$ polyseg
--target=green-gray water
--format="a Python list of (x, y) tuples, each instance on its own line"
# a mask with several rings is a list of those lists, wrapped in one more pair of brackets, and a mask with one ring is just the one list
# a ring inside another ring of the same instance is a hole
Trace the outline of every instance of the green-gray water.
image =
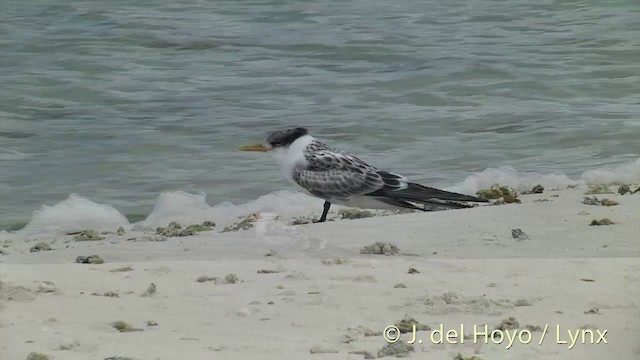
[(211, 203), (249, 201), (274, 190), (289, 189), (271, 158), (233, 151), (240, 145), (262, 139), (267, 130), (292, 124), (309, 126), (315, 135), (358, 153), (375, 164), (436, 186), (449, 186), (487, 168), (510, 166), (526, 173), (561, 173), (577, 177), (586, 169), (633, 163), (640, 155), (640, 3), (636, 0), (598, 1), (490, 1), (197, 1), (68, 1), (1, 0), (0, 5), (0, 225), (27, 221), (42, 204), (54, 205), (73, 192), (97, 202), (111, 204), (124, 214), (148, 214), (161, 190), (203, 191)]

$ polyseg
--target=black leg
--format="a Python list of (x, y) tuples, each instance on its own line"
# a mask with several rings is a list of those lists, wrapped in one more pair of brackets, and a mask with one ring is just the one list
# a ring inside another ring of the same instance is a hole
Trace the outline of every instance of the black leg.
[(323, 212), (319, 220), (315, 222), (319, 223), (327, 221), (326, 220), (327, 215), (331, 205), (331, 203), (325, 200)]

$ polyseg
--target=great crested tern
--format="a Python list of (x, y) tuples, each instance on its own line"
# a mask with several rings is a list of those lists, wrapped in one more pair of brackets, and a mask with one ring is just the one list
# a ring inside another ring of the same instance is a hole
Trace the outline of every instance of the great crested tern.
[[(426, 211), (449, 209), (469, 208), (474, 206), (462, 202), (488, 202), (488, 200), (472, 196), (441, 190), (411, 182), (404, 176), (376, 168), (354, 155), (342, 150), (334, 148), (310, 135), (307, 129), (302, 126), (273, 131), (267, 138), (264, 144), (244, 145), (238, 149), (244, 151), (273, 152), (286, 178), (301, 191), (311, 196), (325, 200), (322, 214), (318, 222), (325, 222), (331, 203), (351, 207), (370, 209), (392, 209), (403, 208)], [(415, 204), (422, 204), (421, 208)]]

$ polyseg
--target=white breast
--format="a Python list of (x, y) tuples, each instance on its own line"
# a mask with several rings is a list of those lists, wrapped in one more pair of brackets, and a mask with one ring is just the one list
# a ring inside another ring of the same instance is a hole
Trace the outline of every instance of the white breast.
[(293, 171), (298, 167), (304, 167), (309, 165), (304, 156), (304, 149), (315, 139), (309, 135), (305, 135), (295, 140), (288, 148), (277, 148), (273, 150), (273, 154), (280, 166), (282, 172), (286, 179), (302, 191), (309, 194), (305, 189), (299, 186), (293, 179)]

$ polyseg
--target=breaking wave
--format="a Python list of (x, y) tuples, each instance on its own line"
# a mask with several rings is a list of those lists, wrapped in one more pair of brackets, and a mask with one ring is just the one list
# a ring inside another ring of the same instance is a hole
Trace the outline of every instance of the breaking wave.
[[(171, 221), (177, 221), (184, 224), (199, 223), (208, 220), (215, 221), (219, 228), (249, 214), (266, 212), (278, 214), (283, 217), (304, 215), (319, 212), (322, 207), (322, 200), (309, 197), (301, 193), (288, 191), (279, 191), (268, 194), (243, 204), (224, 202), (212, 206), (207, 201), (205, 193), (193, 194), (180, 191), (169, 191), (159, 194), (152, 212), (143, 220), (135, 224), (130, 223), (124, 215), (111, 205), (97, 203), (89, 199), (73, 194), (63, 201), (52, 206), (44, 206), (34, 212), (29, 222), (21, 229), (14, 232), (0, 231), (0, 238), (21, 236), (32, 237), (44, 234), (61, 234), (90, 229), (101, 231), (113, 231), (121, 226), (127, 228), (137, 224), (148, 227), (164, 226)], [(522, 190), (529, 189), (538, 183), (549, 189), (562, 189), (571, 186), (585, 187), (591, 184), (640, 184), (640, 158), (634, 162), (616, 167), (587, 170), (578, 179), (572, 179), (563, 174), (545, 174), (523, 173), (511, 167), (490, 168), (469, 176), (462, 181), (445, 189), (473, 195), (477, 190), (489, 187), (496, 182)]]

